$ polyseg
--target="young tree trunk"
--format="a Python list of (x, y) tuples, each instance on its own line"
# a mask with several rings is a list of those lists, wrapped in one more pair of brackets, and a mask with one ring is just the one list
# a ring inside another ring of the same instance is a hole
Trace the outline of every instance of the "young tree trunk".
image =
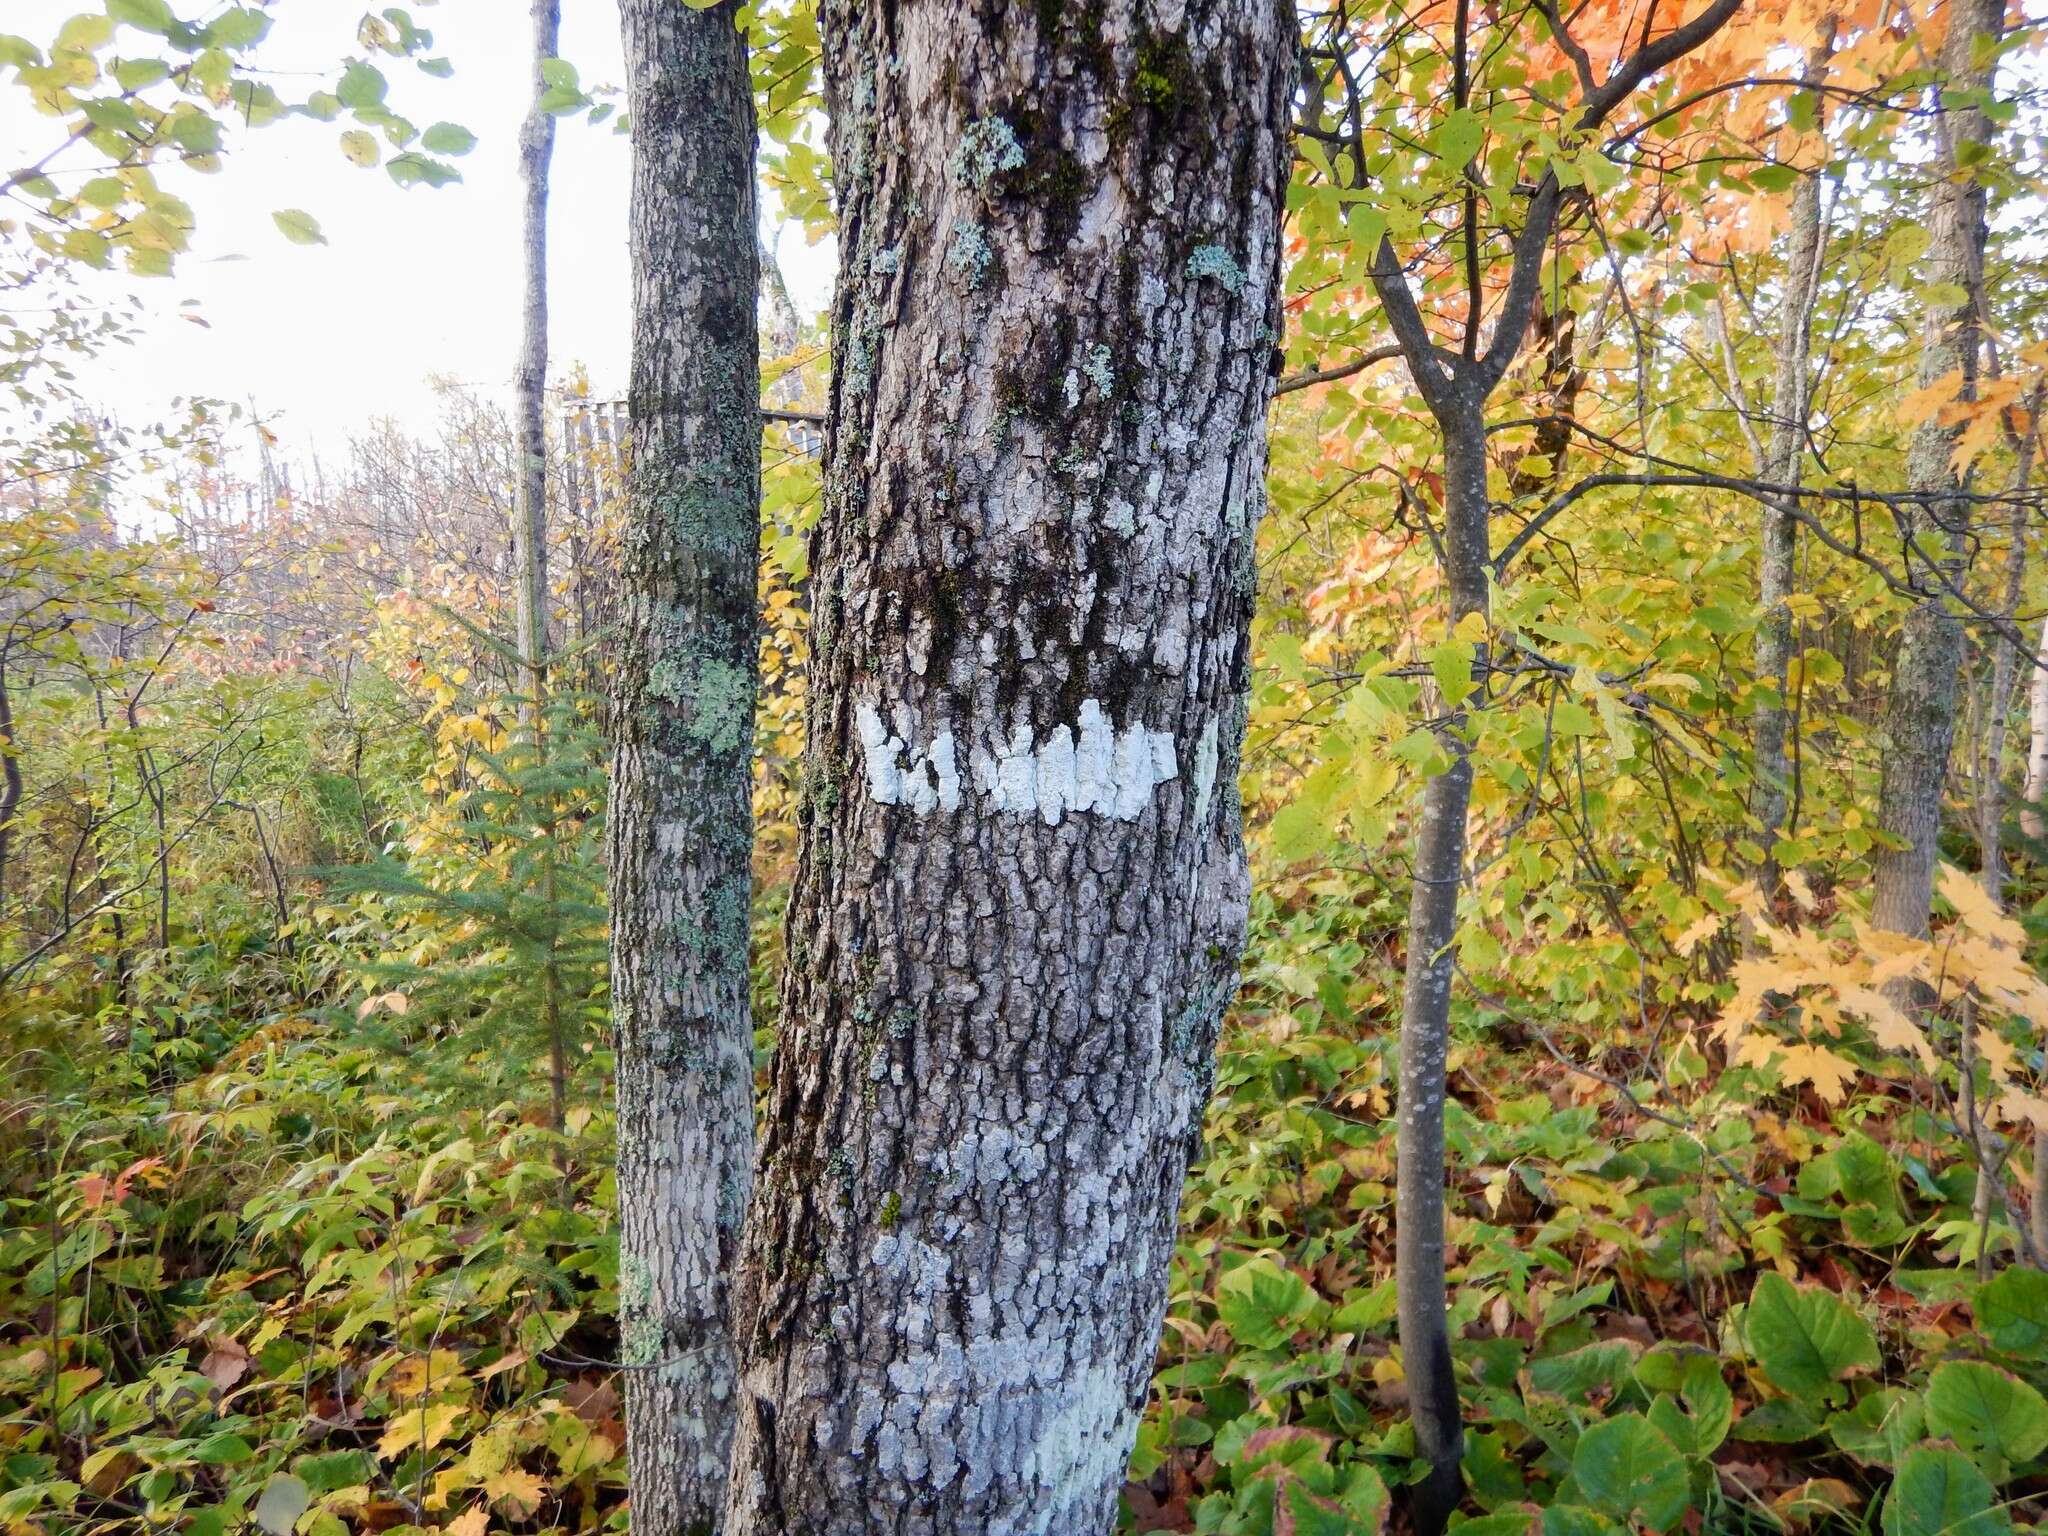
[(515, 375), (515, 422), (519, 460), (513, 531), (515, 602), (515, 645), (524, 675), (521, 682), (530, 719), (537, 716), (545, 679), (548, 609), (544, 395), (548, 359), (547, 212), (550, 167), (555, 135), (554, 118), (539, 106), (546, 88), (540, 72), (541, 61), (555, 57), (559, 41), (559, 0), (532, 0), (533, 98), (521, 129), (519, 152), (523, 202), (522, 247), (523, 260), (522, 339)]
[[(1900, 845), (1876, 854), (1872, 918), (1881, 929), (1916, 935), (1927, 932), (1945, 776), (1959, 707), (1965, 635), (1959, 611), (1944, 592), (1921, 599), (1906, 617), (1893, 669), (1883, 724), (1884, 751), (1877, 811), (1880, 829)], [(1918, 381), (1923, 387), (1960, 370), (1962, 400), (1974, 399), (1980, 357), (1981, 325), (1976, 308), (1987, 238), (1985, 190), (1970, 170), (1961, 168), (1965, 146), (1987, 142), (1991, 123), (1978, 104), (1956, 105), (1952, 97), (1988, 88), (1991, 71), (1976, 58), (1977, 38), (1998, 33), (2004, 16), (2001, 0), (1958, 0), (1943, 43), (1941, 101), (1936, 127), (1942, 141), (1930, 211), (1929, 282), (1965, 295), (1958, 302), (1932, 306), (1925, 318)], [(1909, 444), (1908, 473), (1911, 488), (1928, 496), (1913, 527), (1912, 575), (1929, 587), (1960, 583), (1968, 561), (1969, 511), (1950, 461), (1957, 429), (1930, 420), (1917, 427)]]
[[(1773, 498), (1762, 503), (1759, 599), (1762, 616), (1754, 641), (1755, 677), (1771, 694), (1755, 719), (1754, 804), (1764, 856), (1758, 882), (1766, 902), (1776, 895), (1781, 870), (1775, 847), (1785, 829), (1791, 786), (1789, 672), (1794, 626), (1788, 600), (1793, 593), (1797, 538), (1796, 503)], [(1806, 447), (1811, 395), (1810, 365), (1812, 317), (1822, 269), (1822, 169), (1803, 175), (1794, 191), (1786, 249), (1786, 280), (1779, 314), (1769, 432), (1759, 472), (1765, 482), (1790, 486), (1799, 484)], [(1835, 24), (1830, 16), (1807, 56), (1804, 77), (1811, 86), (1825, 78)]]
[[(547, 207), (555, 121), (539, 104), (546, 89), (540, 65), (558, 53), (560, 0), (532, 0), (533, 96), (520, 136), (520, 167), (523, 195), (522, 252), (523, 256), (522, 341), (515, 376), (515, 425), (519, 460), (513, 526), (513, 577), (515, 592), (515, 645), (520, 669), (520, 710), (526, 749), (538, 757), (546, 752), (544, 719), (548, 661), (548, 581), (544, 395), (548, 356)], [(542, 850), (537, 889), (549, 929), (541, 976), (542, 1024), (548, 1045), (550, 1123), (558, 1133), (565, 1128), (569, 1067), (562, 982), (556, 952), (556, 885), (551, 850)]]
[[(2022, 830), (2031, 838), (2039, 840), (2048, 829), (2044, 827), (2040, 806), (2048, 794), (2048, 667), (2033, 667), (2029, 690), (2029, 745), (2024, 793), (2028, 806), (2021, 815)], [(2035, 646), (2039, 654), (2048, 655), (2048, 621), (2044, 624)]]
[[(1416, 839), (1401, 1023), (1397, 1134), (1396, 1269), (1403, 1365), (1418, 1454), (1433, 1470), (1411, 1493), (1416, 1528), (1424, 1532), (1440, 1531), (1461, 1500), (1463, 1435), (1448, 1329), (1446, 1281), (1444, 1107), (1459, 893), (1463, 885), (1473, 770), (1464, 730), (1468, 719), (1461, 701), (1447, 706), (1437, 737), (1451, 765), (1425, 784)], [(1445, 441), (1443, 565), (1448, 597), (1447, 630), (1454, 633), (1469, 615), (1485, 621), (1488, 611), (1489, 508), (1484, 419), (1485, 391), (1470, 379), (1451, 383), (1434, 407)], [(1472, 674), (1484, 688), (1489, 651), (1483, 642), (1476, 645)]]
[(1202, 0), (1157, 12), (1144, 0), (1081, 7), (932, 1), (915, 7), (828, 5), (821, 15), (842, 219), (824, 513), (814, 545), (808, 804), (790, 920), (782, 1036), (740, 1274), (737, 1313), (745, 1362), (727, 1533), (1106, 1533), (1152, 1368), (1183, 1181), (1211, 1083), (1217, 1025), (1235, 986), (1249, 893), (1236, 784), (1249, 680), (1248, 635), (1278, 311), (1279, 241), (1295, 48), (1292, 12), (1263, 0)]
[(753, 102), (745, 39), (729, 6), (698, 11), (672, 0), (626, 0), (622, 7), (634, 160), (631, 223), (635, 305), (631, 388), (631, 461), (620, 570), (624, 609), (612, 707), (615, 748), (609, 813), (613, 999), (617, 1031), (622, 1328), (627, 1362), (626, 1414), (632, 1528), (642, 1536), (684, 1536), (718, 1529), (736, 1400), (737, 1365), (730, 1326), (730, 1280), (751, 1178), (753, 1024), (750, 999), (751, 755), (757, 687), (756, 595), (760, 487)]

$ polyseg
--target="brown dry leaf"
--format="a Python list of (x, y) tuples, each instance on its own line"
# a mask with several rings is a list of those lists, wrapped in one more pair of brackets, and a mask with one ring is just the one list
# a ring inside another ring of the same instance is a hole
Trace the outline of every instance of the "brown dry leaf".
[(214, 1343), (200, 1365), (199, 1372), (210, 1381), (218, 1392), (225, 1394), (245, 1375), (249, 1367), (249, 1353), (239, 1341), (232, 1338), (224, 1338)]

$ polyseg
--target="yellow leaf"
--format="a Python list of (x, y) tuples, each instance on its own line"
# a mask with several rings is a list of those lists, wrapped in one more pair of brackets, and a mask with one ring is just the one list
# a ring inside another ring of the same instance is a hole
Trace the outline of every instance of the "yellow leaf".
[(1944, 864), (1939, 867), (1938, 882), (1941, 895), (1957, 912), (1959, 921), (1969, 930), (1988, 939), (2017, 948), (2024, 944), (2024, 932), (1974, 879), (1950, 865)]
[(1802, 1081), (1811, 1082), (1823, 1102), (1833, 1104), (1841, 1101), (1856, 1071), (1854, 1065), (1830, 1051), (1803, 1042), (1787, 1044), (1782, 1047), (1781, 1073), (1787, 1084)]
[(1915, 426), (1934, 419), (1943, 407), (1954, 401), (1962, 386), (1961, 369), (1950, 371), (1926, 386), (1908, 392), (1900, 400), (1895, 413), (1901, 425)]
[(1818, 900), (1805, 876), (1798, 869), (1788, 869), (1783, 875), (1784, 883), (1802, 911), (1809, 914), (1815, 911), (1818, 905)]
[(450, 1536), (483, 1536), (489, 1525), (488, 1512), (481, 1504), (470, 1508), (450, 1522), (446, 1528)]
[(1698, 946), (1719, 932), (1725, 920), (1719, 915), (1710, 913), (1700, 918), (1677, 935), (1673, 942), (1674, 949), (1681, 957), (1690, 957)]
[(1859, 986), (1842, 986), (1837, 991), (1838, 1000), (1845, 1010), (1863, 1019), (1870, 1028), (1874, 1040), (1885, 1049), (1913, 1053), (1926, 1069), (1932, 1071), (1938, 1063), (1921, 1027), (1901, 1009), (1873, 988)]
[(485, 1491), (491, 1502), (507, 1504), (515, 1514), (524, 1517), (537, 1509), (544, 1496), (544, 1485), (538, 1476), (521, 1468), (513, 1467), (500, 1472), (486, 1483)]
[(1995, 1031), (1981, 1027), (1976, 1031), (1975, 1042), (1978, 1055), (1990, 1068), (1995, 1079), (2010, 1082), (2016, 1062), (2016, 1055), (2012, 1047)]
[(379, 1455), (386, 1460), (394, 1460), (415, 1446), (428, 1450), (445, 1440), (468, 1410), (462, 1403), (438, 1403), (418, 1409), (408, 1409), (393, 1418), (379, 1442)]

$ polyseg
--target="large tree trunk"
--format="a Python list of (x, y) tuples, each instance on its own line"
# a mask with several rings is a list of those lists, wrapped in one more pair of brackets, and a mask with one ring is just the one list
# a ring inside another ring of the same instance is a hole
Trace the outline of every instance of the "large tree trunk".
[[(1879, 828), (1899, 846), (1882, 849), (1875, 859), (1873, 919), (1880, 928), (1913, 935), (1927, 932), (1945, 776), (1958, 713), (1965, 637), (1959, 610), (1944, 593), (1921, 599), (1906, 618), (1893, 667), (1883, 726), (1884, 753), (1878, 808)], [(1981, 321), (1977, 312), (1987, 234), (1985, 189), (1964, 163), (1964, 146), (1987, 142), (1991, 125), (1981, 107), (1952, 99), (1988, 88), (1991, 70), (1976, 55), (1977, 38), (1999, 33), (2003, 18), (2002, 0), (1957, 0), (1942, 48), (1941, 109), (1935, 121), (1941, 140), (1930, 212), (1929, 282), (1964, 297), (1929, 308), (1925, 321), (1918, 379), (1923, 387), (1960, 370), (1963, 400), (1973, 399), (1980, 361)], [(1956, 429), (1931, 419), (1916, 428), (1908, 449), (1910, 488), (1928, 497), (1913, 525), (1915, 551), (1908, 562), (1913, 576), (1929, 587), (1960, 583), (1966, 568), (1970, 518), (1951, 461)]]
[(757, 687), (756, 597), (760, 471), (753, 104), (745, 41), (728, 6), (700, 12), (672, 0), (626, 0), (622, 6), (634, 153), (632, 240), (635, 310), (630, 400), (632, 449), (621, 564), (625, 606), (612, 709), (615, 746), (609, 821), (614, 1016), (617, 1020), (622, 1333), (629, 1364), (626, 1399), (632, 1520), (637, 1536), (685, 1536), (718, 1528), (736, 1401), (737, 1363), (730, 1326), (730, 1282), (752, 1175), (752, 1020), (750, 1001), (751, 754)]
[(1292, 12), (1270, 0), (1111, 1), (1088, 7), (922, 0), (900, 6), (831, 4), (821, 14), (842, 227), (824, 513), (814, 545), (808, 800), (791, 920), (782, 1035), (738, 1287), (745, 1370), (727, 1525), (729, 1533), (1096, 1533), (1108, 1531), (1154, 1359), (1182, 1185), (1209, 1088), (1218, 1022), (1235, 985), (1249, 890), (1235, 782), (1246, 712), (1256, 529), (1261, 516), (1294, 40)]
[[(1463, 1434), (1449, 1337), (1445, 1272), (1445, 1096), (1459, 891), (1463, 886), (1473, 772), (1462, 700), (1447, 706), (1438, 739), (1451, 765), (1425, 784), (1415, 848), (1401, 1025), (1397, 1143), (1396, 1269), (1403, 1365), (1419, 1455), (1433, 1470), (1412, 1492), (1415, 1526), (1425, 1534), (1440, 1531), (1461, 1500)], [(1452, 383), (1436, 410), (1445, 443), (1443, 567), (1448, 595), (1447, 630), (1454, 633), (1469, 615), (1484, 621), (1488, 612), (1489, 509), (1483, 388), (1469, 380)], [(1489, 655), (1484, 644), (1475, 647), (1473, 674), (1484, 688)]]

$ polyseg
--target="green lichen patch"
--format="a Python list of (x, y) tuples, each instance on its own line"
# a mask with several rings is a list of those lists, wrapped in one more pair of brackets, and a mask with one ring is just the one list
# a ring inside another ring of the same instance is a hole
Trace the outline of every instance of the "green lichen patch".
[(1233, 295), (1242, 291), (1247, 275), (1229, 251), (1220, 245), (1205, 244), (1196, 247), (1187, 260), (1185, 269), (1188, 277), (1195, 280), (1209, 279), (1215, 281)]

